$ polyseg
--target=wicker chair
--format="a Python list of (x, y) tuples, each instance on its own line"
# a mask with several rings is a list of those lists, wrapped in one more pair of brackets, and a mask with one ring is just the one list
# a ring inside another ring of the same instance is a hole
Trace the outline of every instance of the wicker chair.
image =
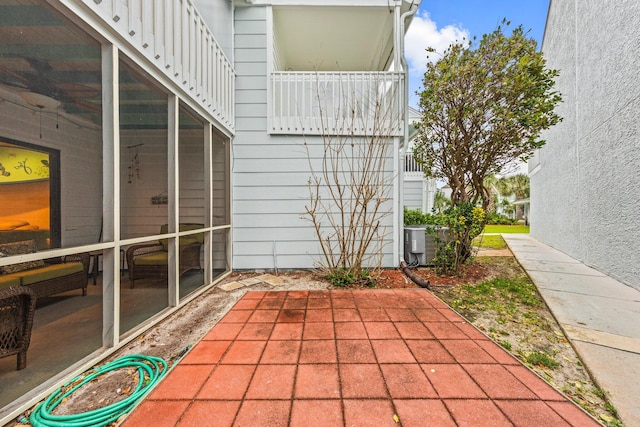
[(17, 354), (17, 370), (25, 369), (27, 362), (27, 351), (29, 346), (36, 302), (36, 296), (33, 290), (26, 287), (20, 286), (0, 289), (0, 357), (5, 357)]
[[(147, 278), (166, 279), (168, 276), (168, 243), (167, 239), (162, 239), (158, 242), (135, 245), (129, 247), (126, 252), (127, 263), (129, 274), (130, 284), (130, 288), (134, 288), (135, 279)], [(204, 233), (199, 233), (186, 236), (180, 237), (179, 244), (179, 275), (193, 269), (201, 269), (200, 258), (201, 249), (204, 242)], [(187, 231), (202, 228), (204, 224), (193, 224), (183, 223), (179, 225), (179, 231)], [(161, 234), (167, 233), (167, 225), (161, 226)]]

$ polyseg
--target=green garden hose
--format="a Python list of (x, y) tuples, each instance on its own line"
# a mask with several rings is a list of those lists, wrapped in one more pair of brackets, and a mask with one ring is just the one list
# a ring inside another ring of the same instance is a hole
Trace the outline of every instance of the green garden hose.
[[(161, 358), (136, 354), (132, 354), (117, 359), (78, 376), (51, 394), (45, 401), (38, 405), (31, 415), (29, 421), (35, 427), (84, 427), (91, 426), (102, 427), (114, 422), (133, 408), (155, 385), (167, 371), (167, 363)], [(103, 374), (122, 368), (133, 368), (138, 370), (138, 381), (134, 392), (126, 398), (120, 401), (96, 410), (76, 414), (64, 415), (55, 415), (51, 413), (62, 401), (81, 387)], [(74, 383), (67, 391), (63, 391)]]

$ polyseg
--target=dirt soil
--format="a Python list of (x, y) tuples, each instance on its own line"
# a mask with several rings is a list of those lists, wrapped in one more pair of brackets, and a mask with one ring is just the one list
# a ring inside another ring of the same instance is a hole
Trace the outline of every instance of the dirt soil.
[[(191, 347), (195, 345), (230, 309), (247, 290), (308, 290), (333, 289), (331, 284), (314, 272), (306, 271), (280, 272), (278, 278), (284, 282), (276, 287), (263, 282), (230, 291), (223, 290), (219, 286), (259, 276), (264, 273), (233, 273), (215, 287), (201, 295), (160, 323), (140, 335), (104, 362), (113, 360), (123, 355), (136, 353), (160, 357), (172, 365)], [(610, 423), (611, 413), (605, 409), (606, 402), (602, 397), (559, 327), (543, 304), (541, 314), (549, 326), (541, 327), (524, 322), (512, 323), (500, 322), (488, 312), (475, 312), (468, 310), (462, 313), (476, 326), (496, 341), (509, 341), (512, 346), (511, 352), (521, 360), (525, 352), (540, 348), (548, 350), (552, 344), (555, 357), (560, 366), (553, 370), (529, 365), (552, 385), (578, 402), (602, 422), (609, 425), (620, 425), (616, 419)], [(136, 385), (138, 375), (131, 369), (126, 371), (120, 370), (104, 375), (76, 392), (62, 403), (54, 412), (59, 415), (86, 412), (124, 399)], [(449, 293), (458, 286), (468, 283), (478, 283), (495, 277), (513, 274), (513, 264), (477, 262), (464, 268), (460, 276), (439, 276), (430, 269), (420, 268), (417, 273), (431, 281), (433, 293), (447, 302)], [(399, 270), (383, 270), (377, 278), (375, 288), (414, 288), (418, 287)], [(511, 255), (500, 251), (497, 255)], [(497, 336), (489, 331), (500, 331)]]

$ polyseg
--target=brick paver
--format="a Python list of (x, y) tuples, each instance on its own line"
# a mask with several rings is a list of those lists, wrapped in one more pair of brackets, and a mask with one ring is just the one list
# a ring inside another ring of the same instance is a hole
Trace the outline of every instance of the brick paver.
[(124, 422), (124, 426), (315, 426), (494, 426), (599, 426), (596, 421), (427, 291), (419, 290), (357, 290), (248, 292), (230, 311), (179, 363), (147, 398)]

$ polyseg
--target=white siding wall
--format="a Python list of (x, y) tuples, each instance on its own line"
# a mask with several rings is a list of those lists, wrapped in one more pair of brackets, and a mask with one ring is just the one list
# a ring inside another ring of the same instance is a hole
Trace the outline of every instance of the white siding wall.
[[(152, 197), (167, 191), (168, 186), (167, 163), (167, 131), (155, 131), (145, 130), (140, 132), (132, 131), (124, 131), (121, 135), (120, 175), (121, 189), (121, 233), (123, 238), (128, 238), (159, 234), (161, 225), (168, 223), (168, 205), (154, 205), (150, 202)], [(139, 144), (144, 144), (138, 148), (140, 176), (134, 176), (129, 184), (128, 179), (128, 165), (131, 154), (126, 147)]]
[[(237, 72), (236, 89), (236, 133), (233, 145), (233, 214), (234, 269), (312, 268), (319, 259), (320, 248), (310, 222), (304, 219), (305, 205), (309, 203), (309, 190), (307, 184), (310, 174), (303, 136), (271, 135), (267, 134), (267, 95), (268, 51), (267, 42), (271, 36), (268, 32), (268, 15), (271, 11), (264, 7), (238, 7), (235, 11), (235, 68)], [(390, 267), (395, 265), (392, 255), (392, 214), (385, 218), (387, 237), (385, 249), (384, 265)], [(317, 152), (321, 140), (317, 138), (306, 138), (312, 152)], [(391, 178), (393, 162), (389, 159), (387, 167)], [(385, 205), (391, 213), (391, 201)], [(312, 163), (319, 166), (317, 157)]]
[(223, 51), (228, 58), (233, 62), (233, 3), (228, 0), (192, 0), (195, 6), (217, 41)]
[(404, 206), (409, 209), (423, 209), (423, 199), (425, 196), (423, 189), (423, 181), (410, 181), (404, 180)]
[(41, 146), (60, 150), (61, 188), (61, 222), (62, 246), (67, 247), (96, 242), (99, 236), (102, 213), (102, 133), (92, 125), (83, 126), (66, 119), (66, 115), (60, 114), (56, 120), (56, 111), (35, 112), (33, 107), (24, 105), (19, 96), (9, 93), (3, 93), (1, 97), (7, 100), (0, 103), (0, 123), (2, 123), (2, 137), (9, 138)]
[(433, 207), (436, 190), (436, 181), (433, 179), (417, 179), (413, 177), (409, 178), (405, 177), (403, 184), (403, 205), (409, 209), (419, 209), (426, 213), (431, 213)]
[(640, 37), (640, 3), (634, 0), (622, 0), (612, 3), (575, 2), (552, 0), (542, 49), (548, 61), (548, 66), (561, 70), (557, 87), (565, 100), (558, 110), (564, 121), (544, 134), (547, 143), (539, 152), (536, 161), (540, 163), (531, 173), (531, 230), (534, 237), (640, 290), (638, 238), (640, 227), (640, 144), (639, 105), (636, 101), (640, 94), (637, 59), (640, 54), (640, 45), (636, 42)]

